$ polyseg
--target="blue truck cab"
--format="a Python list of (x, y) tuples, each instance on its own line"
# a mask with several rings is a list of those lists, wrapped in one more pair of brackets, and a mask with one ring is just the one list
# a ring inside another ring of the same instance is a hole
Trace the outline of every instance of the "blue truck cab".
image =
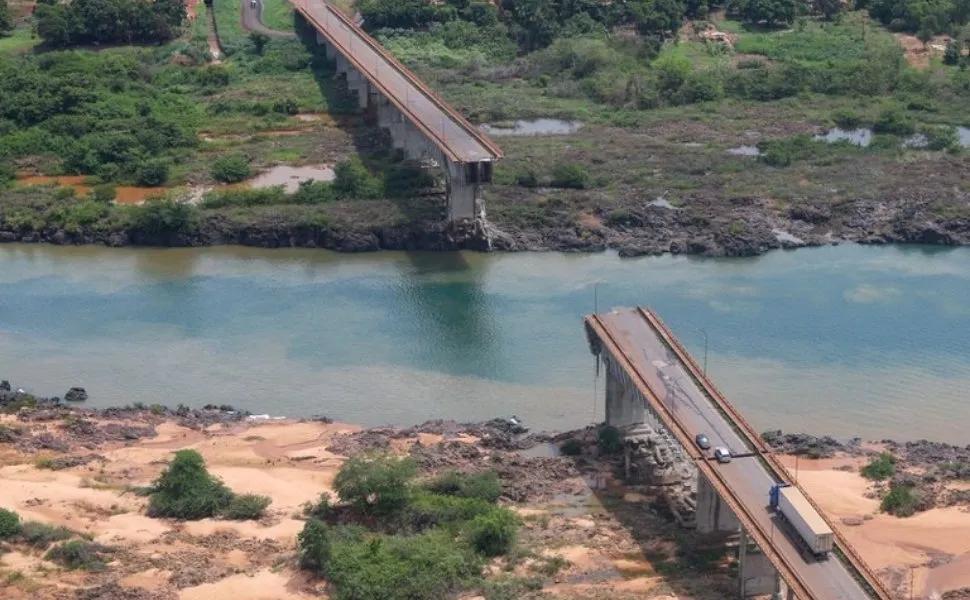
[(781, 488), (790, 487), (790, 484), (778, 483), (770, 487), (769, 496), (770, 506), (772, 510), (777, 510), (779, 501), (780, 490)]

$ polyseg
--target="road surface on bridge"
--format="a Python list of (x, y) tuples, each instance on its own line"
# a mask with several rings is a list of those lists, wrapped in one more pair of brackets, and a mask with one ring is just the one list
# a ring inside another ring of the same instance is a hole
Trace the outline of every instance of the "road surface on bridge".
[(493, 160), (502, 157), (501, 150), (481, 131), (466, 120), (385, 50), (380, 44), (337, 9), (322, 0), (293, 0), (294, 5), (313, 27), (327, 39), (347, 61), (434, 142), (452, 160), (463, 163)]
[[(686, 428), (691, 437), (705, 433), (714, 447), (723, 446), (738, 454), (756, 453), (695, 382), (685, 367), (653, 328), (636, 309), (623, 309), (596, 316), (654, 394)], [(865, 600), (870, 598), (868, 591), (854, 578), (851, 568), (834, 555), (820, 561), (802, 554), (794, 540), (795, 533), (788, 531), (768, 509), (768, 490), (777, 481), (757, 456), (736, 458), (727, 464), (715, 464), (726, 484), (765, 531), (771, 531), (771, 544), (793, 567), (816, 598), (829, 600)]]

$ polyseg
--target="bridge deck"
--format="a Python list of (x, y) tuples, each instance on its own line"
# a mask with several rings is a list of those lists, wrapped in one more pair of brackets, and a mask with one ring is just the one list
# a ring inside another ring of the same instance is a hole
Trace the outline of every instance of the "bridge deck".
[(322, 0), (294, 0), (295, 7), (338, 51), (362, 75), (443, 151), (453, 161), (465, 163), (494, 160), (502, 156), (501, 150), (484, 134), (445, 102), (370, 36), (337, 9)]
[[(726, 446), (734, 453), (746, 455), (724, 465), (702, 461), (698, 466), (706, 472), (708, 464), (717, 471), (711, 474), (724, 486), (730, 497), (724, 499), (736, 501), (743, 510), (737, 515), (748, 530), (764, 533), (773, 552), (778, 554), (797, 578), (797, 583), (811, 596), (802, 600), (861, 600), (870, 598), (869, 592), (855, 579), (852, 568), (834, 556), (827, 560), (817, 561), (801, 553), (792, 534), (788, 534), (767, 508), (769, 487), (776, 482), (775, 476), (760, 459), (760, 444), (748, 439), (743, 427), (726, 415), (722, 407), (715, 404), (691, 372), (690, 368), (665, 339), (660, 325), (652, 323), (649, 313), (636, 309), (623, 309), (588, 317), (587, 324), (604, 343), (622, 355), (631, 376), (644, 383), (658, 405), (658, 411), (668, 427), (681, 430), (689, 441), (699, 433), (705, 434), (714, 446)], [(694, 455), (699, 451), (691, 444), (688, 453)]]

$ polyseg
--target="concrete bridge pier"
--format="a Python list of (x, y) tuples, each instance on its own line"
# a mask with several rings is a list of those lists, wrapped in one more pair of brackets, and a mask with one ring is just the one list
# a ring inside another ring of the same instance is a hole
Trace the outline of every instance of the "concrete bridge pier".
[(771, 595), (774, 600), (782, 600), (782, 580), (770, 562), (756, 545), (750, 541), (746, 532), (742, 527), (738, 551), (739, 569), (738, 579), (739, 583), (739, 596), (742, 600), (749, 597)]
[(349, 62), (347, 58), (342, 54), (318, 32), (316, 42), (325, 46), (327, 58), (334, 61), (337, 73), (344, 76), (349, 90), (356, 94), (359, 110), (376, 117), (377, 126), (389, 131), (393, 147), (404, 151), (405, 155), (414, 160), (425, 161), (430, 160), (444, 169), (447, 192), (447, 212), (449, 221), (484, 220), (484, 206), (480, 194), (481, 184), (490, 183), (492, 176), (492, 165), (490, 161), (466, 163), (451, 160), (428, 135), (418, 128)]
[(717, 492), (705, 476), (698, 469), (697, 478), (697, 494), (696, 507), (697, 529), (699, 533), (730, 532), (737, 532), (740, 528), (740, 522), (728, 505), (720, 497)]

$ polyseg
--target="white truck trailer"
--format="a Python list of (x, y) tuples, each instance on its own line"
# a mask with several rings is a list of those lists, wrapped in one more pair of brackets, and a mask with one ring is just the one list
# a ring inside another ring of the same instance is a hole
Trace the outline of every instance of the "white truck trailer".
[(774, 484), (770, 491), (770, 507), (783, 517), (816, 558), (826, 558), (833, 547), (833, 533), (831, 529), (803, 495), (799, 489), (788, 484)]

